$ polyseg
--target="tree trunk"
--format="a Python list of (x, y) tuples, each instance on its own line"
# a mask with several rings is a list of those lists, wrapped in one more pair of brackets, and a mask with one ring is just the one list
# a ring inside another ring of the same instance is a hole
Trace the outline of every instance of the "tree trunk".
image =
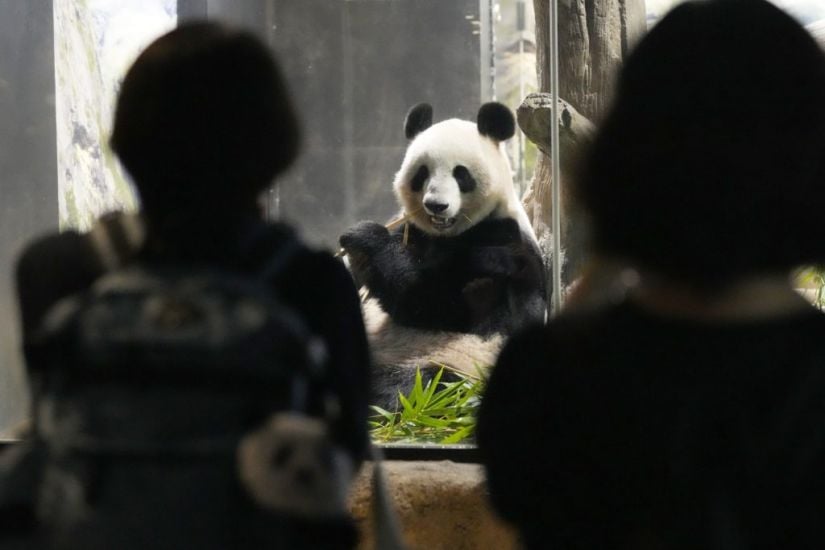
[[(646, 29), (644, 0), (557, 0), (559, 18), (558, 31), (559, 53), (559, 91), (574, 119), (580, 122), (580, 128), (591, 127), (589, 121), (598, 120), (612, 97), (615, 74), (619, 65), (629, 49)], [(582, 246), (584, 228), (571, 203), (565, 182), (569, 177), (580, 146), (590, 134), (589, 130), (579, 134), (580, 139), (570, 140), (565, 137), (565, 119), (560, 120), (560, 138), (562, 193), (562, 244), (566, 259), (563, 268), (563, 283), (567, 284), (575, 278), (582, 260)], [(552, 206), (550, 189), (551, 169), (548, 139), (536, 142), (542, 152), (539, 156), (534, 175), (524, 201), (546, 259), (552, 256), (552, 243), (549, 214)], [(537, 71), (540, 92), (550, 91), (549, 48), (549, 0), (533, 0), (536, 25)], [(547, 124), (547, 109), (532, 109), (533, 115), (523, 113), (519, 118), (519, 124), (532, 141), (537, 134), (533, 130)], [(530, 111), (529, 96), (522, 107)], [(544, 95), (544, 103), (551, 99)], [(534, 116), (544, 119), (530, 120)]]

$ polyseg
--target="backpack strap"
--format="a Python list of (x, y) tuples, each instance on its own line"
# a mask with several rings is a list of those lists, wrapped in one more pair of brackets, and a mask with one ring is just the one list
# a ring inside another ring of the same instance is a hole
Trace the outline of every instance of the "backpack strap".
[(290, 237), (284, 241), (273, 254), (267, 259), (258, 272), (258, 277), (264, 281), (269, 281), (274, 279), (281, 274), (291, 261), (303, 247), (296, 238)]
[[(280, 275), (296, 255), (304, 248), (299, 240), (295, 237), (291, 231), (284, 229), (282, 238), (276, 240), (274, 248), (271, 243), (273, 232), (277, 230), (274, 225), (257, 222), (254, 226), (240, 242), (240, 257), (247, 257), (258, 254), (265, 258), (254, 269), (254, 276), (261, 281), (270, 281)], [(261, 249), (266, 250), (262, 255)]]
[(91, 243), (101, 267), (106, 271), (111, 271), (124, 265), (133, 257), (143, 244), (145, 237), (145, 228), (143, 222), (138, 214), (115, 212), (101, 217), (94, 225), (88, 234)]

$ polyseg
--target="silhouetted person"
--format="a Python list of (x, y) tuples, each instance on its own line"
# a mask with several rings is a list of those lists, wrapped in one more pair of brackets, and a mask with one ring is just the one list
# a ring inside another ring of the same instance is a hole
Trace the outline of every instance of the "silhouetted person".
[[(116, 108), (112, 146), (136, 185), (141, 204), (141, 218), (107, 217), (89, 234), (66, 233), (45, 238), (29, 247), (18, 265), (18, 284), (26, 341), (31, 345), (47, 311), (60, 299), (86, 289), (111, 266), (136, 265), (154, 268), (215, 268), (256, 277), (269, 267), (274, 275), (266, 281), (282, 304), (287, 305), (326, 346), (325, 378), (309, 390), (310, 412), (319, 412), (328, 404), (323, 397), (334, 393), (339, 410), (330, 432), (333, 441), (344, 448), (357, 466), (364, 457), (367, 443), (368, 352), (357, 295), (346, 268), (328, 253), (310, 250), (300, 242), (288, 226), (264, 222), (258, 200), (259, 196), (294, 159), (299, 149), (299, 126), (282, 76), (267, 48), (251, 35), (209, 23), (186, 24), (156, 40), (139, 57), (123, 80)], [(141, 475), (149, 488), (157, 482), (151, 469), (141, 470), (137, 458), (134, 470), (111, 474), (104, 457), (71, 456), (90, 477), (70, 481), (80, 486), (81, 518), (59, 518), (76, 524), (77, 538), (48, 539), (50, 544), (68, 548), (166, 547), (170, 525), (198, 535), (197, 540), (184, 540), (185, 545), (235, 547), (241, 541), (266, 541), (275, 547), (348, 548), (355, 542), (355, 530), (347, 520), (327, 525), (286, 521), (283, 530), (249, 499), (241, 508), (221, 501), (225, 494), (205, 483), (197, 494), (174, 495), (180, 479), (148, 507)], [(20, 531), (30, 528), (49, 533), (62, 526), (42, 523), (43, 495), (32, 495), (35, 509), (28, 511), (34, 523), (17, 523)], [(167, 499), (200, 501), (198, 510), (211, 513), (226, 507), (225, 526), (211, 515), (182, 514)], [(117, 503), (128, 503), (131, 490), (141, 494), (132, 523), (123, 523), (131, 509), (103, 509), (115, 494)], [(175, 411), (153, 411), (156, 416), (145, 421), (149, 425), (175, 424)], [(203, 461), (193, 466), (182, 459), (179, 466), (209, 480)], [(265, 525), (269, 522), (277, 536), (268, 540), (268, 529), (243, 534), (243, 525)], [(35, 407), (42, 394), (41, 381), (34, 377)], [(263, 416), (245, 419), (251, 428), (265, 421)], [(29, 352), (29, 368), (37, 370), (37, 354)], [(225, 457), (227, 468), (234, 468), (235, 455)], [(270, 266), (269, 262), (283, 260), (284, 265)], [(251, 516), (255, 521), (239, 524)]]
[(796, 294), (790, 276), (795, 266), (823, 261), (825, 251), (820, 210), (825, 198), (825, 58), (810, 35), (790, 17), (764, 0), (713, 0), (679, 5), (650, 31), (623, 65), (615, 101), (587, 157), (576, 190), (592, 219), (594, 252), (605, 260), (625, 264), (623, 291), (599, 308), (566, 312), (547, 325), (517, 334), (505, 347), (492, 374), (480, 412), (478, 438), (495, 509), (520, 530), (528, 548), (622, 548), (769, 549), (825, 548), (825, 316)]

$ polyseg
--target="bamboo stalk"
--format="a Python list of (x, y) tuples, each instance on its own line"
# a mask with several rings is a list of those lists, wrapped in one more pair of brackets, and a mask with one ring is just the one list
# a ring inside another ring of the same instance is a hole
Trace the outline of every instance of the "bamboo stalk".
[(406, 222), (410, 219), (411, 215), (407, 214), (402, 216), (397, 219), (392, 221), (385, 225), (388, 230), (392, 230), (402, 223)]

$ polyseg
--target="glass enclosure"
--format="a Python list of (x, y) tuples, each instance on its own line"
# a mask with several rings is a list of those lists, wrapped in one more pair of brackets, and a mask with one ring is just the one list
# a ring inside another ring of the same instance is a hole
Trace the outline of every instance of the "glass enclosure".
[[(553, 165), (558, 168), (561, 203), (560, 237), (564, 260), (560, 287), (551, 289), (556, 298), (576, 276), (585, 256), (583, 232), (575, 213), (564, 210), (564, 186), (575, 151), (591, 134), (610, 99), (614, 73), (636, 40), (677, 2), (673, 0), (572, 0), (558, 4), (558, 21), (550, 21), (547, 0), (93, 0), (0, 0), (0, 266), (0, 431), (5, 433), (26, 417), (27, 397), (20, 359), (12, 267), (21, 247), (36, 235), (59, 228), (88, 229), (98, 215), (114, 209), (135, 210), (138, 206), (127, 177), (108, 147), (113, 105), (120, 79), (141, 48), (182, 20), (201, 18), (223, 20), (249, 28), (274, 49), (286, 75), (304, 126), (302, 157), (263, 199), (269, 216), (295, 224), (309, 243), (335, 250), (340, 234), (361, 219), (388, 223), (401, 210), (391, 185), (407, 148), (403, 122), (409, 107), (423, 101), (434, 106), (434, 122), (455, 117), (473, 121), (481, 103), (497, 99), (519, 114), (519, 125), (532, 116), (538, 130), (517, 135), (505, 143), (517, 195), (523, 200), (543, 255), (552, 259), (550, 180)], [(442, 387), (456, 408), (451, 414), (398, 427), (410, 417), (376, 414), (375, 435), (382, 440), (472, 441), (472, 414), (484, 385), (475, 378), (460, 379)], [(566, 132), (558, 142), (558, 159), (549, 159), (553, 148), (543, 134), (548, 106), (538, 95), (525, 108), (519, 109), (528, 94), (552, 90), (549, 49), (551, 33), (557, 33), (559, 65), (557, 86), (562, 103), (556, 115)], [(825, 1), (775, 0), (796, 17), (825, 44)]]

